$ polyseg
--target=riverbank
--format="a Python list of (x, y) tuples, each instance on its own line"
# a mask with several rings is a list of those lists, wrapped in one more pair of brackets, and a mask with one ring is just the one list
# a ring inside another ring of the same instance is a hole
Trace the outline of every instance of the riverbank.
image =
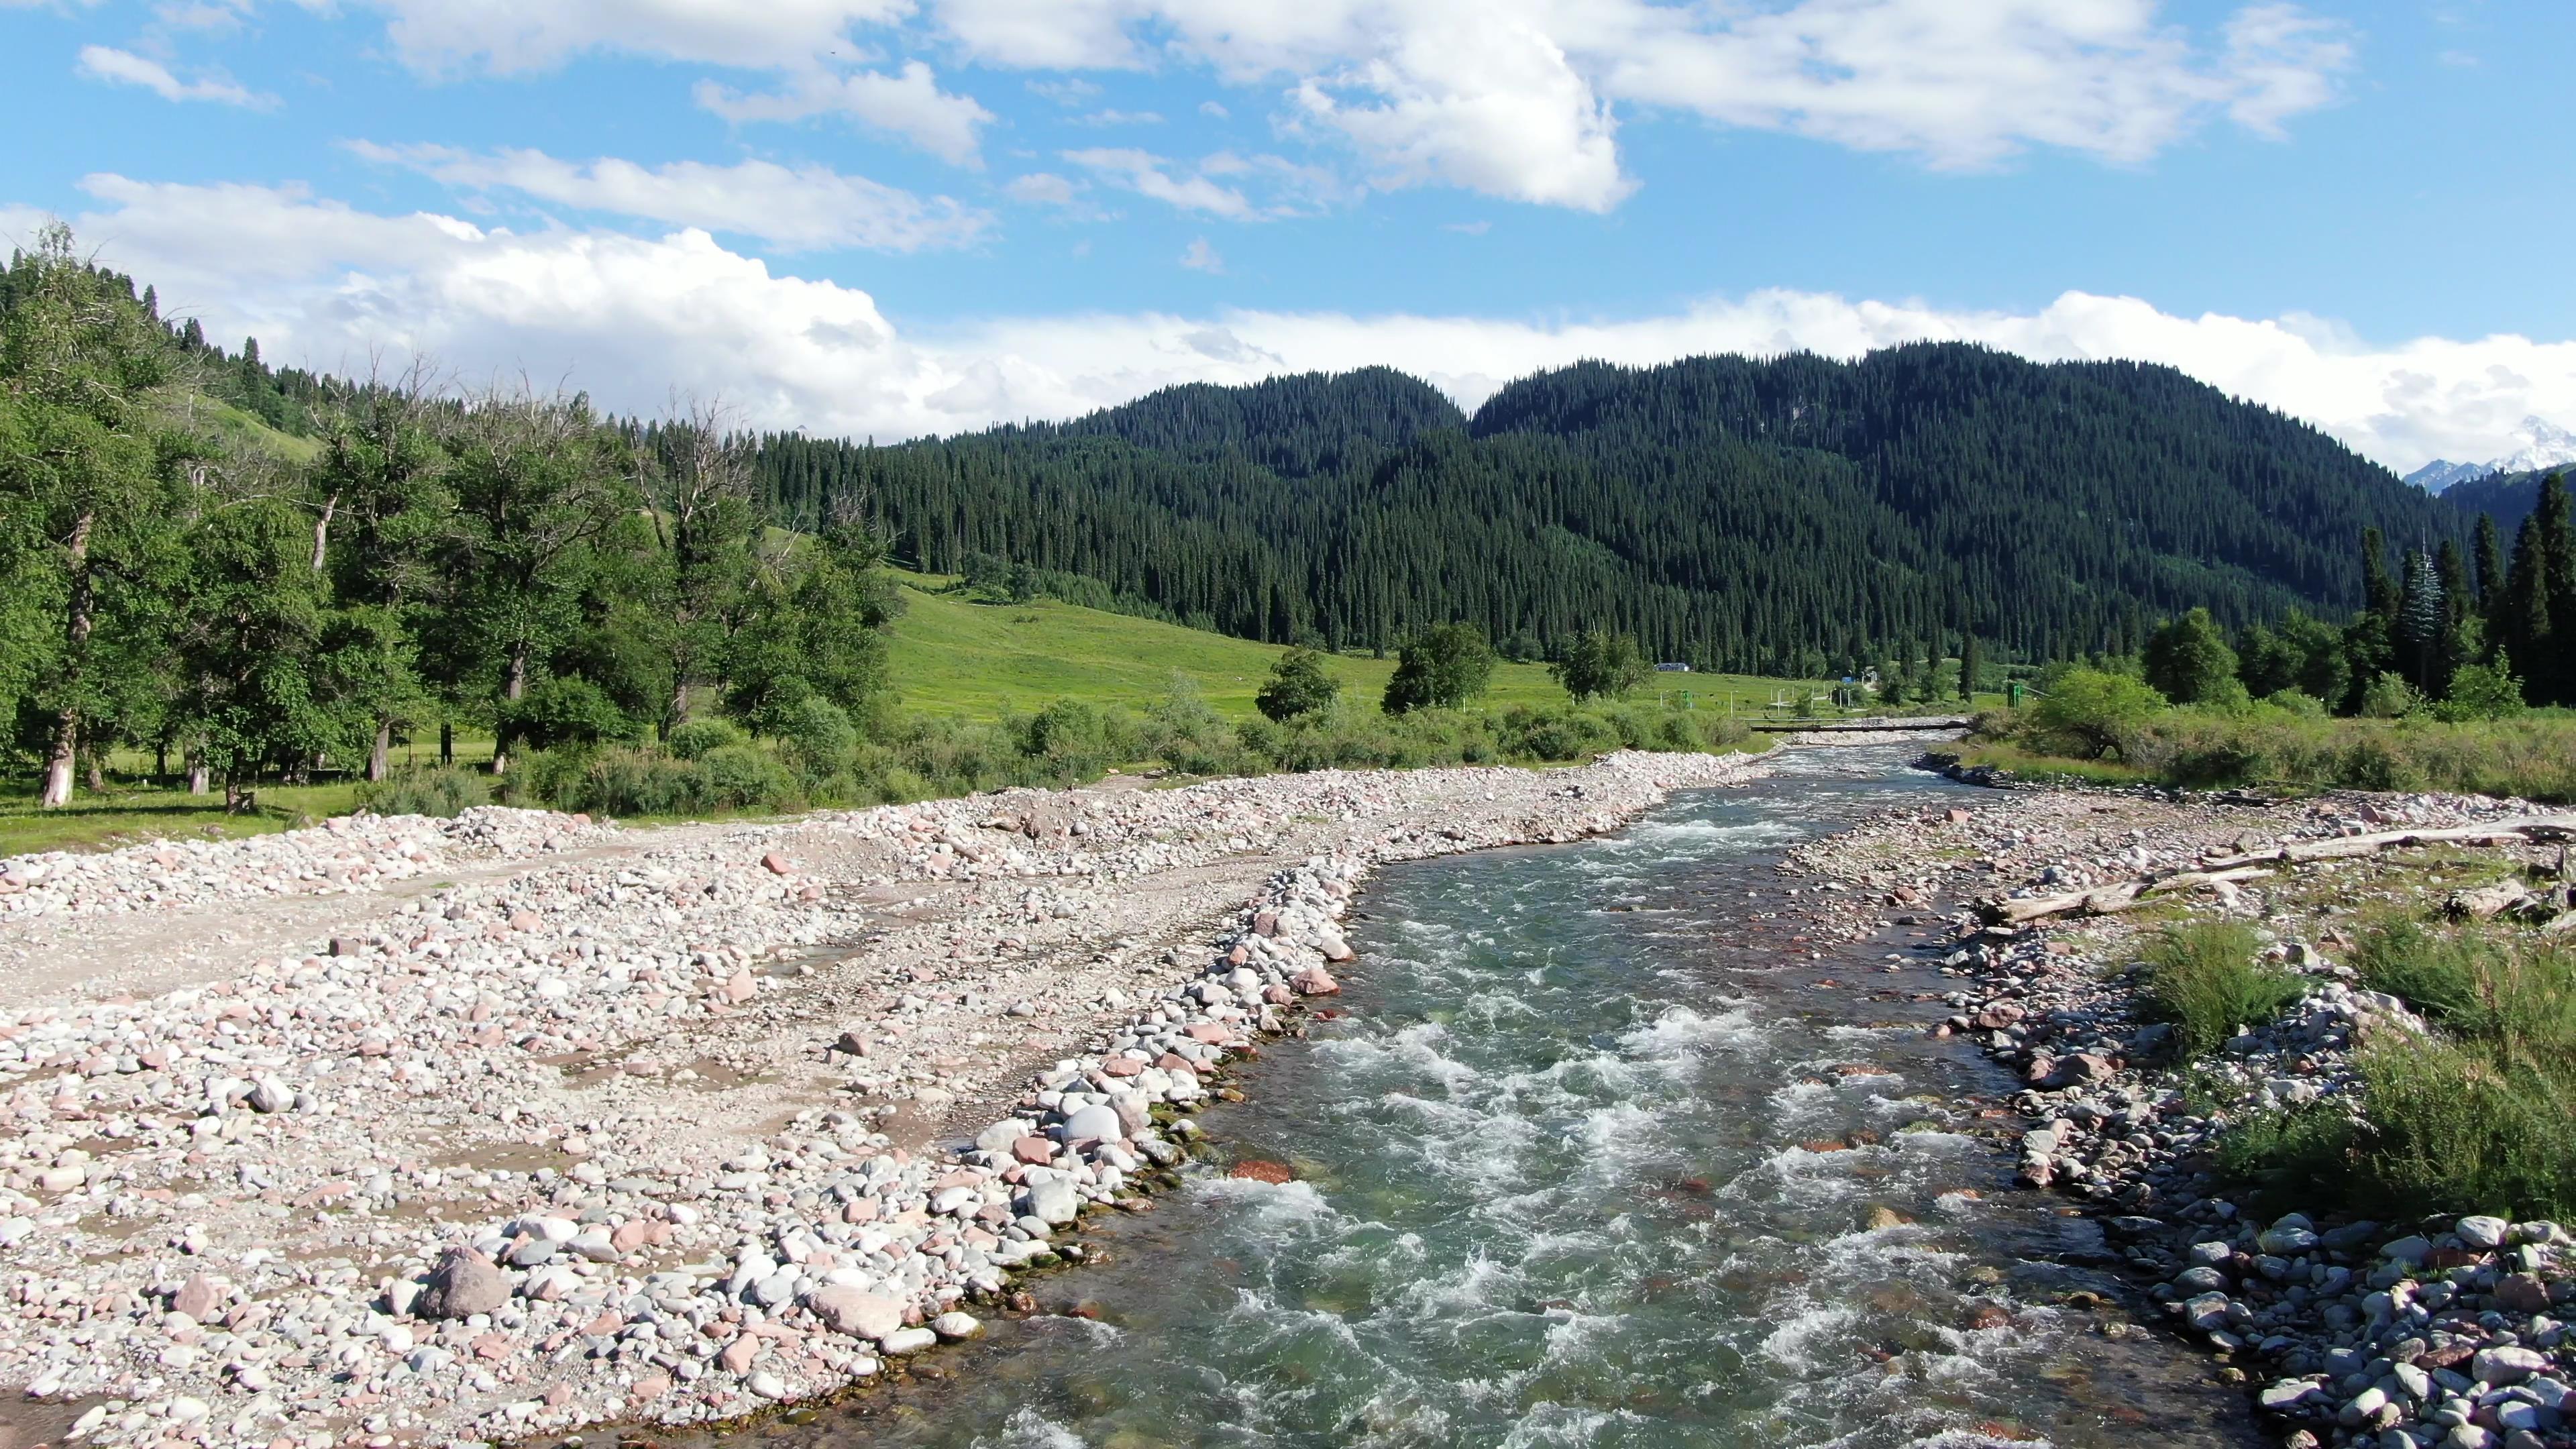
[(564, 817), (496, 813), (528, 852), (353, 849), (344, 829), (264, 838), (259, 870), (215, 847), (106, 857), (54, 906), (0, 916), (0, 949), (15, 953), (0, 1060), (10, 1119), (0, 1226), (13, 1260), (0, 1313), (0, 1377), (42, 1408), (7, 1411), (24, 1440), (286, 1445), (511, 1438), (608, 1419), (695, 1422), (834, 1390), (878, 1373), (884, 1357), (977, 1330), (957, 1306), (998, 1292), (1084, 1204), (1128, 1201), (1190, 1129), (1170, 1119), (1208, 1091), (1206, 1067), (1280, 1025), (1297, 997), (1327, 993), (1349, 884), (1379, 862), (1612, 831), (1674, 789), (1728, 783), (1765, 768), (1747, 757), (1617, 754), (1584, 769), (1318, 773), (1152, 790), (1032, 791), (776, 822), (623, 832)]
[[(2452, 890), (2558, 866), (2557, 846), (2523, 838), (2380, 855), (2376, 841), (2413, 830), (2498, 825), (2543, 814), (2525, 802), (2448, 796), (2328, 795), (2292, 804), (2129, 792), (2017, 790), (1953, 813), (1930, 850), (1920, 820), (1888, 819), (1797, 852), (1800, 867), (1840, 890), (1827, 931), (1862, 933), (1920, 901), (1978, 897), (1989, 909), (1946, 917), (1953, 1014), (1933, 1031), (1967, 1036), (2022, 1077), (2016, 1150), (2024, 1186), (2070, 1196), (2101, 1221), (2113, 1248), (2177, 1332), (2212, 1354), (2221, 1380), (2243, 1386), (2285, 1444), (2532, 1449), (2568, 1445), (2576, 1346), (2559, 1320), (2576, 1307), (2576, 1239), (2557, 1223), (2477, 1216), (2371, 1223), (2278, 1184), (2263, 1211), (2217, 1168), (2227, 1130), (2297, 1104), (2357, 1101), (2355, 1043), (2430, 1030), (2408, 1003), (2356, 987), (2350, 959), (2366, 917), (2436, 913)], [(2225, 918), (2258, 926), (2266, 959), (2297, 978), (2296, 1001), (2273, 1020), (2250, 1022), (2213, 1057), (2187, 1070), (2175, 1061), (2172, 1025), (2155, 1019), (2137, 963), (2155, 932), (2181, 921)], [(2145, 879), (2172, 884), (2135, 913), (2071, 911), (1995, 925), (2085, 893)]]

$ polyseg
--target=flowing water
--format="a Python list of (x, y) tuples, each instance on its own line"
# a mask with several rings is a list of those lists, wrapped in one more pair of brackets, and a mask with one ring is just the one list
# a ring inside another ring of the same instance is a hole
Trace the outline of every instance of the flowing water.
[[(1215, 1150), (1158, 1212), (1088, 1233), (1109, 1260), (1036, 1285), (1051, 1313), (994, 1325), (995, 1341), (944, 1352), (923, 1381), (757, 1436), (804, 1444), (943, 1446), (1956, 1445), (2042, 1438), (2059, 1445), (2254, 1445), (2240, 1402), (2172, 1341), (2129, 1328), (2095, 1228), (2045, 1195), (2011, 1190), (2006, 1156), (1974, 1132), (2021, 1125), (1994, 1105), (2011, 1085), (1969, 1049), (1921, 1033), (1947, 1007), (1911, 995), (1945, 990), (1920, 928), (1837, 950), (1806, 943), (1776, 853), (1873, 807), (1946, 804), (1960, 788), (1904, 769), (1895, 751), (1795, 754), (1770, 781), (1682, 797), (1614, 840), (1414, 862), (1376, 875), (1349, 924), (1360, 953), (1334, 1017), (1247, 1069), (1248, 1101), (1204, 1116)], [(1243, 1156), (1291, 1163), (1299, 1179), (1284, 1186), (1222, 1176), (1222, 1162)]]

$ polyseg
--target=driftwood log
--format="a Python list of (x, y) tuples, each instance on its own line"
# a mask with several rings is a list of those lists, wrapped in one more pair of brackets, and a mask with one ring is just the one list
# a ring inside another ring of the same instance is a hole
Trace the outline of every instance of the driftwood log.
[[(2399, 830), (2297, 843), (2203, 859), (2197, 868), (2151, 875), (2057, 895), (1982, 902), (1980, 914), (1991, 924), (2016, 924), (2068, 913), (2099, 915), (2126, 910), (2152, 895), (2206, 887), (2232, 899), (2236, 882), (2274, 874), (2272, 867), (2371, 855), (2384, 850), (2435, 844), (2501, 845), (2576, 837), (2576, 813), (2533, 817), (2469, 827)], [(2506, 882), (2482, 891), (2457, 893), (2452, 899), (2461, 911), (2481, 920), (2522, 903), (2531, 894), (2517, 882)], [(2552, 933), (2576, 932), (2576, 911), (2569, 911), (2541, 928)], [(2486, 910), (2488, 896), (2511, 889)]]

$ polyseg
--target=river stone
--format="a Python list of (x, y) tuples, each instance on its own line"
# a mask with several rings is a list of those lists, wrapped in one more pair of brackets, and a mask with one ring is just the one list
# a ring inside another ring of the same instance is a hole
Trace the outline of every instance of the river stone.
[(2500, 1217), (2476, 1215), (2459, 1218), (2454, 1230), (2465, 1246), (2478, 1251), (2491, 1250), (2502, 1246), (2510, 1224)]
[(800, 1284), (800, 1274), (792, 1267), (774, 1273), (752, 1285), (748, 1295), (751, 1301), (764, 1308), (776, 1308), (793, 1300)]
[(808, 1296), (808, 1307), (836, 1332), (865, 1339), (882, 1339), (902, 1329), (903, 1305), (892, 1297), (851, 1286), (833, 1285), (816, 1290)]
[(1071, 1142), (1092, 1139), (1103, 1141), (1119, 1141), (1125, 1138), (1125, 1127), (1116, 1109), (1107, 1105), (1093, 1104), (1076, 1110), (1066, 1118), (1062, 1133), (1064, 1140)]
[(2518, 1346), (2505, 1346), (2480, 1350), (2473, 1358), (2472, 1378), (2500, 1387), (2515, 1384), (2548, 1368), (2548, 1360), (2545, 1355), (2535, 1350)]
[(2264, 1254), (2286, 1257), (2307, 1251), (2317, 1244), (2317, 1235), (2306, 1227), (2290, 1226), (2276, 1226), (2265, 1231), (2257, 1237), (2257, 1247)]
[(1051, 1225), (1062, 1225), (1075, 1221), (1079, 1213), (1080, 1199), (1074, 1184), (1068, 1179), (1057, 1177), (1032, 1185), (1028, 1190), (1028, 1214), (1037, 1217)]
[(934, 1330), (927, 1328), (902, 1328), (883, 1336), (879, 1341), (880, 1350), (888, 1356), (900, 1356), (918, 1352), (933, 1346), (938, 1342), (938, 1336)]
[(973, 1338), (982, 1332), (982, 1324), (972, 1316), (961, 1311), (950, 1311), (938, 1315), (931, 1320), (930, 1327), (942, 1340), (955, 1341)]
[(461, 1320), (474, 1314), (495, 1312), (510, 1300), (511, 1288), (507, 1276), (487, 1258), (469, 1249), (449, 1249), (431, 1273), (423, 1290), (414, 1303), (414, 1311), (423, 1318)]

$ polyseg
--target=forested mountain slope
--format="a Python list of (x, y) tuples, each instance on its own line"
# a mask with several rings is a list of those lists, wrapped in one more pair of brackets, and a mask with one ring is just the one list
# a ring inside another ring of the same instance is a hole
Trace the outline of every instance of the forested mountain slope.
[(2153, 617), (2203, 604), (2228, 621), (2359, 604), (2358, 535), (2369, 524), (2401, 540), (2466, 538), (2467, 517), (2299, 423), (2161, 368), (2122, 363), (2041, 365), (1966, 345), (1923, 343), (1845, 363), (1809, 356), (1700, 358), (1642, 370), (1586, 363), (1513, 383), (1464, 423), (1428, 386), (1386, 370), (1275, 379), (1249, 388), (1181, 387), (1078, 421), (879, 448), (787, 437), (765, 439), (762, 464), (777, 508), (790, 520), (819, 519), (835, 497), (862, 497), (903, 560), (947, 572), (976, 552), (1097, 579), (1131, 605), (1250, 638), (1379, 646), (1430, 623), (1462, 618), (1535, 653), (1585, 627), (1633, 630), (1654, 655), (1739, 671), (1814, 674), (1910, 651), (1937, 653), (1966, 629), (2023, 658), (2134, 644)]
[[(2494, 473), (2453, 485), (2438, 496), (2470, 518), (2482, 513), (2493, 517), (2500, 533), (2508, 539), (2533, 510), (2545, 472)], [(2545, 470), (2576, 473), (2569, 469)]]

